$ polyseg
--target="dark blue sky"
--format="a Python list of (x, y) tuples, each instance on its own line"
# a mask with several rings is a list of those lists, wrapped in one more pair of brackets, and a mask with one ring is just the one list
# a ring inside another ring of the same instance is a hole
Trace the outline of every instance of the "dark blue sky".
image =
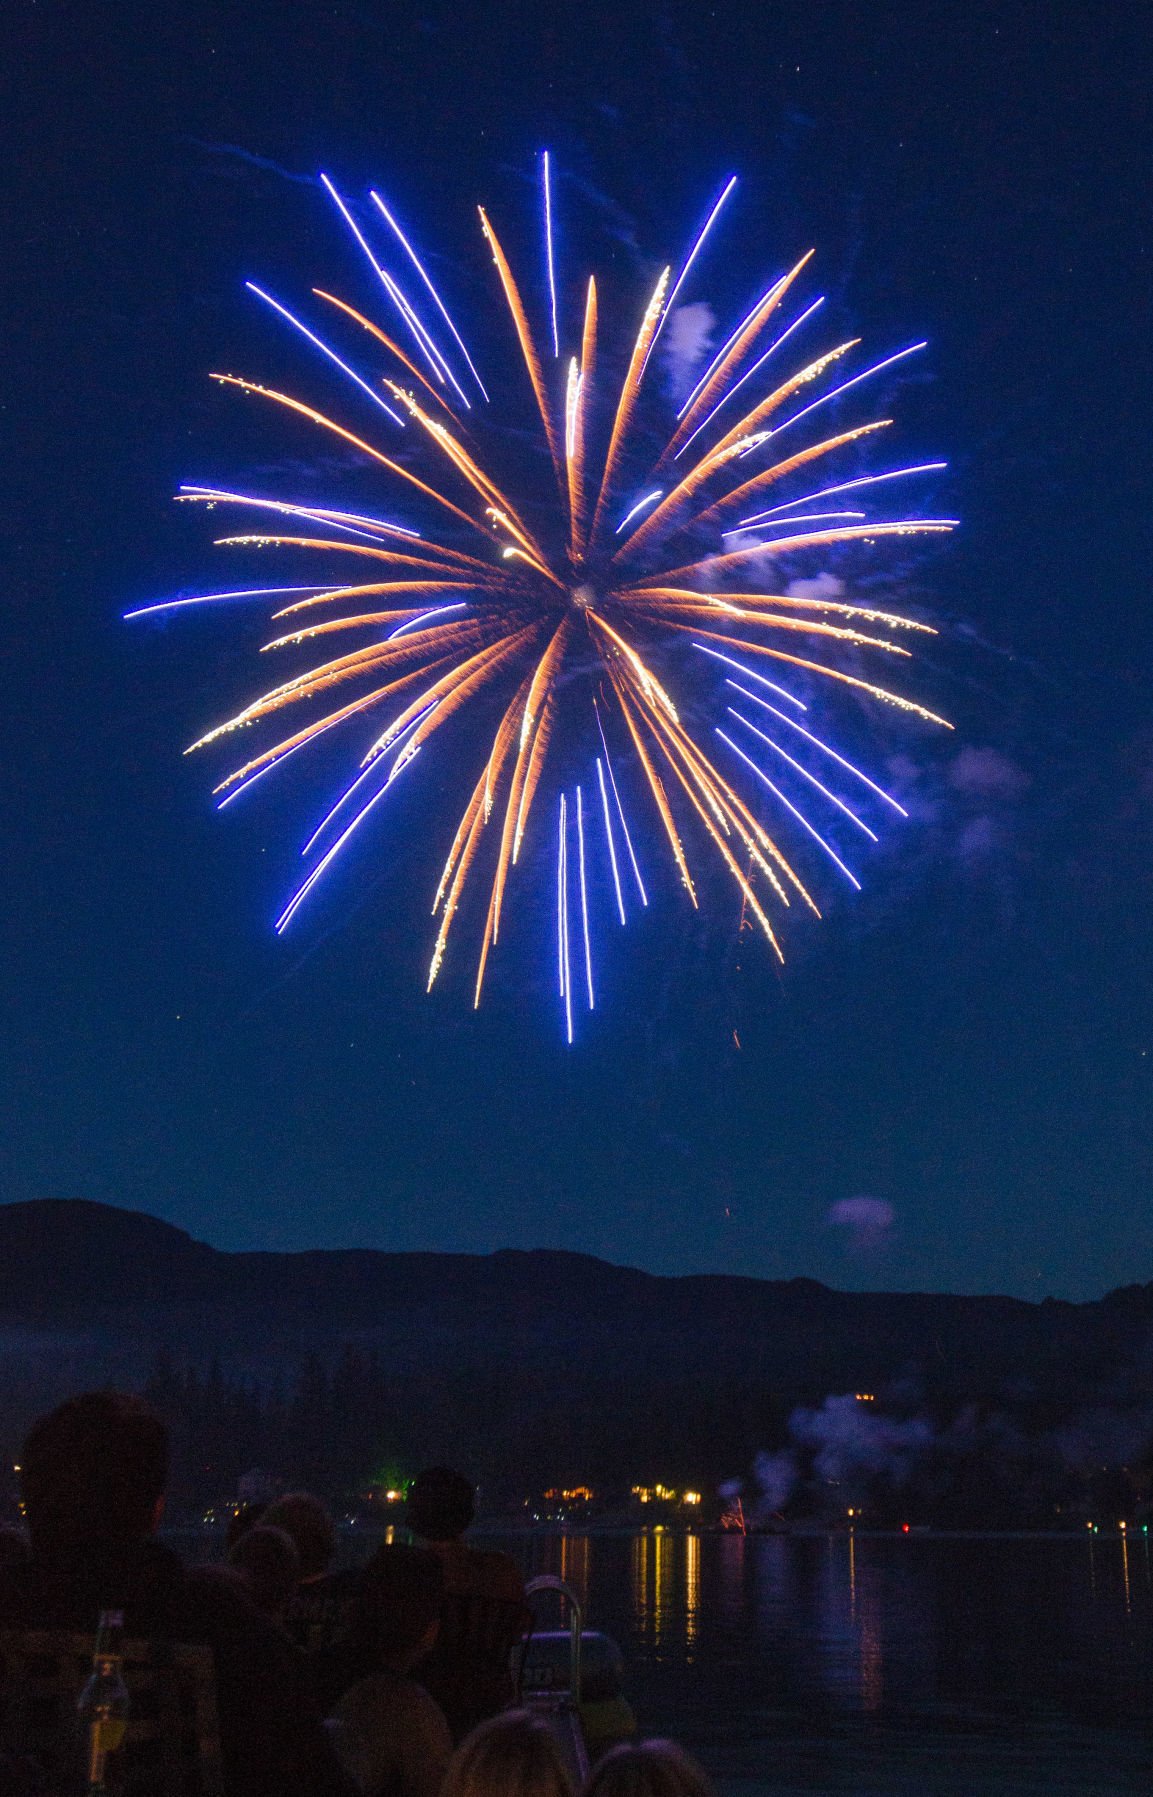
[[(149, 1209), (222, 1246), (573, 1247), (666, 1272), (706, 1268), (874, 1285), (1085, 1295), (1153, 1275), (1150, 882), (1153, 842), (1148, 418), (1150, 414), (1149, 50), (1142, 8), (1005, 5), (513, 6), (301, 4), (98, 7), (13, 0), (3, 31), (5, 612), (0, 1161), (3, 1197), (82, 1196)], [(219, 366), (290, 383), (303, 363), (242, 292), (246, 276), (300, 291), (348, 264), (313, 182), (317, 170), (390, 189), (463, 286), (485, 274), (471, 209), (479, 198), (528, 243), (533, 155), (554, 147), (564, 230), (630, 295), (684, 242), (725, 174), (741, 173), (740, 209), (691, 294), (727, 317), (759, 276), (814, 243), (831, 308), (878, 352), (923, 333), (932, 345), (920, 375), (892, 392), (904, 452), (950, 458), (939, 503), (965, 520), (948, 549), (901, 563), (903, 582), (946, 625), (925, 677), (959, 727), (948, 748), (907, 737), (918, 818), (871, 868), (868, 894), (793, 938), (783, 976), (736, 936), (722, 885), (694, 921), (669, 883), (610, 975), (611, 1006), (572, 1053), (562, 1047), (531, 924), (474, 1018), (464, 968), (428, 1001), (421, 818), (451, 830), (454, 788), (437, 777), (283, 943), (270, 930), (318, 790), (306, 783), (218, 817), (208, 801), (211, 767), (179, 750), (254, 688), (253, 630), (241, 620), (126, 627), (121, 611), (184, 586), (229, 584), (209, 527), (168, 502), (180, 480), (316, 479), (298, 435), (253, 421), (205, 378)], [(866, 1194), (893, 1207), (881, 1239), (829, 1225), (830, 1206)]]

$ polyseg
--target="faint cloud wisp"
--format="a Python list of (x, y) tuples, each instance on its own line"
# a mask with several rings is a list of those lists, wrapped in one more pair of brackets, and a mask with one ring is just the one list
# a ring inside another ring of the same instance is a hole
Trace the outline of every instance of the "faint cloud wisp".
[(846, 1245), (857, 1252), (872, 1252), (885, 1245), (890, 1238), (896, 1219), (895, 1207), (886, 1200), (866, 1195), (859, 1195), (836, 1201), (830, 1206), (825, 1219), (827, 1226), (846, 1231)]

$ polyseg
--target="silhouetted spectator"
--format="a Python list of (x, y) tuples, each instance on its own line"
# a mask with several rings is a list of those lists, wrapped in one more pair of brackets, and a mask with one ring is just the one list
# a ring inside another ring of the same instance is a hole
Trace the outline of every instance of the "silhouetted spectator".
[(266, 1502), (243, 1502), (238, 1506), (229, 1519), (226, 1529), (226, 1548), (229, 1554), (238, 1541), (261, 1520), (268, 1506)]
[(308, 1492), (295, 1492), (279, 1497), (264, 1510), (261, 1524), (282, 1529), (294, 1540), (299, 1558), (298, 1587), (283, 1620), (292, 1641), (309, 1653), (339, 1637), (345, 1630), (356, 1593), (358, 1574), (352, 1570), (329, 1571), (336, 1549), (336, 1532), (332, 1517), (322, 1501)]
[(245, 1531), (229, 1553), (228, 1564), (243, 1576), (247, 1588), (257, 1609), (277, 1622), (283, 1623), (285, 1615), (297, 1592), (299, 1573), (299, 1555), (293, 1539), (284, 1529), (260, 1523)]
[(475, 1517), (475, 1492), (468, 1480), (448, 1467), (434, 1467), (419, 1474), (408, 1489), (406, 1509), (410, 1530), (441, 1557), (447, 1593), (476, 1594), (511, 1602), (524, 1602), (524, 1580), (515, 1560), (503, 1552), (477, 1549), (462, 1539)]
[(611, 1750), (598, 1764), (587, 1781), (580, 1797), (716, 1797), (712, 1786), (702, 1767), (676, 1743), (666, 1739), (651, 1739), (637, 1743), (625, 1743)]
[(313, 1703), (302, 1661), (277, 1627), (259, 1614), (243, 1593), (218, 1572), (187, 1570), (174, 1553), (151, 1537), (163, 1512), (168, 1466), (167, 1430), (142, 1400), (110, 1391), (75, 1397), (33, 1425), (21, 1455), (21, 1485), (32, 1551), (29, 1562), (0, 1570), (0, 1616), (9, 1629), (58, 1628), (92, 1632), (102, 1609), (123, 1610), (126, 1635), (139, 1639), (208, 1644), (213, 1652), (222, 1747), (229, 1797), (347, 1797), (350, 1788)]
[(273, 1526), (285, 1530), (295, 1542), (299, 1558), (299, 1582), (303, 1584), (313, 1583), (326, 1574), (335, 1552), (336, 1540), (335, 1526), (327, 1508), (320, 1499), (308, 1492), (294, 1492), (281, 1496), (265, 1507), (260, 1520), (266, 1526)]
[(0, 1791), (7, 1797), (55, 1797), (47, 1776), (29, 1756), (0, 1747)]
[(437, 1797), (453, 1749), (446, 1718), (427, 1691), (409, 1675), (432, 1646), (438, 1630), (443, 1581), (439, 1560), (427, 1550), (385, 1545), (364, 1568), (347, 1641), (326, 1656), (328, 1676), (339, 1676), (341, 1664), (362, 1674), (346, 1689), (332, 1710), (334, 1738), (343, 1763), (367, 1797)]
[(441, 1797), (572, 1797), (573, 1785), (556, 1742), (545, 1721), (525, 1711), (514, 1709), (479, 1725), (456, 1750), (441, 1790)]
[(12, 1525), (0, 1524), (0, 1569), (25, 1563), (30, 1558), (30, 1547), (27, 1539), (23, 1532)]
[(439, 1641), (419, 1670), (419, 1678), (444, 1710), (456, 1742), (479, 1722), (498, 1713), (513, 1700), (514, 1690), (509, 1664), (511, 1651), (532, 1619), (524, 1603), (524, 1581), (515, 1561), (505, 1553), (476, 1549), (462, 1539), (474, 1516), (474, 1489), (463, 1476), (444, 1466), (424, 1470), (408, 1488), (407, 1515), (411, 1531), (441, 1560), (445, 1585)]

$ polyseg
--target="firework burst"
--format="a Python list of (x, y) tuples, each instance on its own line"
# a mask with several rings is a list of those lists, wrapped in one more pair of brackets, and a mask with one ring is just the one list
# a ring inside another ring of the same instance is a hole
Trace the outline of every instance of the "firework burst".
[[(308, 585), (233, 588), (142, 608), (131, 616), (251, 598), (273, 602), (272, 652), (305, 651), (309, 663), (201, 737), (196, 750), (264, 724), (274, 735), (215, 788), (224, 806), (332, 730), (361, 731), (356, 772), (303, 845), (309, 869), (276, 921), (283, 933), (403, 772), (464, 708), (487, 707), (493, 727), (435, 889), (429, 987), (437, 979), (465, 893), (480, 883), (485, 899), (472, 994), (477, 1005), (499, 935), (512, 871), (532, 847), (556, 866), (555, 974), (566, 1036), (572, 1041), (574, 1010), (596, 1006), (593, 913), (620, 919), (649, 903), (636, 844), (646, 838), (644, 813), (627, 818), (622, 786), (640, 793), (691, 904), (699, 903), (692, 863), (705, 847), (721, 859), (751, 920), (779, 957), (778, 917), (792, 904), (819, 909), (792, 861), (793, 843), (814, 846), (835, 874), (858, 886), (837, 831), (875, 842), (883, 813), (904, 815), (897, 800), (816, 731), (803, 693), (850, 691), (938, 726), (946, 723), (912, 697), (859, 671), (865, 656), (903, 661), (924, 622), (823, 593), (798, 594), (774, 573), (782, 557), (837, 544), (949, 531), (954, 519), (870, 516), (860, 506), (941, 462), (845, 476), (844, 455), (885, 431), (888, 418), (845, 418), (826, 432), (827, 407), (925, 346), (917, 343), (851, 374), (856, 339), (827, 346), (797, 366), (781, 354), (819, 312), (821, 300), (797, 307), (808, 254), (772, 283), (727, 337), (666, 429), (663, 449), (640, 462), (641, 410), (646, 441), (664, 399), (646, 373), (681, 292), (737, 182), (727, 182), (677, 272), (662, 271), (627, 349), (602, 327), (595, 279), (588, 279), (571, 333), (558, 306), (554, 173), (547, 155), (540, 162), (547, 329), (539, 334), (494, 226), (482, 207), (479, 220), (524, 369), (504, 368), (494, 397), (526, 373), (553, 482), (548, 505), (520, 506), (495, 481), (476, 438), (496, 409), (447, 304), (382, 196), (355, 211), (325, 176), (323, 188), (377, 284), (384, 324), (326, 289), (313, 289), (318, 309), (360, 341), (378, 365), (367, 378), (295, 313), (253, 282), (248, 287), (369, 401), (376, 425), (367, 433), (286, 393), (228, 373), (213, 378), (336, 439), (377, 468), (393, 496), (411, 502), (422, 528), (363, 513), (207, 487), (182, 488), (181, 499), (261, 513), (261, 529), (220, 540), (235, 547), (280, 546), (318, 557), (325, 576)], [(673, 644), (690, 645), (724, 690), (724, 718), (711, 741), (689, 726), (656, 664)], [(562, 710), (576, 707), (591, 748), (587, 778), (547, 797), (550, 747)], [(778, 590), (759, 590), (766, 566)]]

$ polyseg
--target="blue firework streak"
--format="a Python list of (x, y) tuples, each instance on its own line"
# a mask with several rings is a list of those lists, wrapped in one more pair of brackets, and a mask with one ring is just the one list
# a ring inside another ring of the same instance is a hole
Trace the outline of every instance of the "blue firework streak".
[[(375, 278), (380, 318), (318, 287), (304, 317), (253, 281), (248, 291), (318, 353), (372, 418), (362, 430), (285, 392), (231, 374), (212, 377), (350, 446), (381, 474), (389, 499), (414, 505), (417, 524), (276, 496), (185, 486), (181, 500), (273, 514), (273, 526), (222, 539), (235, 547), (282, 546), (317, 557), (325, 572), (312, 584), (234, 587), (140, 606), (129, 617), (237, 602), (271, 602), (279, 630), (266, 649), (305, 652), (308, 664), (201, 737), (194, 750), (263, 724), (274, 736), (216, 786), (224, 806), (332, 730), (354, 741), (355, 767), (304, 841), (305, 875), (281, 908), (276, 929), (287, 931), (399, 778), (457, 713), (495, 705), (493, 730), (451, 843), (433, 902), (436, 931), (427, 985), (436, 981), (465, 892), (480, 884), (488, 896), (472, 994), (479, 1005), (513, 870), (528, 850), (555, 858), (557, 983), (565, 1039), (574, 1040), (574, 1012), (596, 1006), (596, 931), (634, 918), (650, 904), (640, 867), (664, 849), (692, 905), (699, 903), (691, 862), (699, 850), (717, 854), (773, 952), (782, 956), (776, 921), (791, 903), (819, 909), (791, 861), (792, 845), (816, 844), (826, 862), (858, 890), (861, 881), (829, 836), (839, 819), (875, 845), (881, 806), (905, 818), (898, 800), (815, 729), (804, 693), (845, 691), (949, 728), (915, 698), (857, 672), (865, 656), (908, 658), (907, 637), (931, 626), (842, 596), (759, 590), (758, 571), (786, 556), (831, 545), (950, 531), (957, 520), (851, 510), (945, 465), (935, 461), (845, 475), (842, 461), (891, 422), (865, 416), (822, 435), (818, 414), (926, 347), (911, 343), (852, 373), (856, 339), (829, 345), (786, 372), (785, 348), (810, 332), (824, 302), (798, 298), (811, 251), (771, 283), (729, 333), (675, 416), (659, 454), (641, 459), (636, 426), (643, 407), (647, 441), (664, 400), (645, 375), (674, 307), (738, 183), (726, 180), (678, 268), (664, 269), (631, 342), (623, 381), (607, 373), (595, 278), (587, 279), (581, 311), (566, 323), (557, 253), (555, 167), (548, 151), (540, 158), (547, 361), (513, 270), (484, 208), (479, 217), (556, 481), (543, 529), (493, 479), (477, 439), (498, 427), (490, 395), (509, 385), (509, 368), (486, 386), (453, 314), (412, 241), (377, 190), (355, 207), (322, 175), (333, 216)], [(707, 657), (724, 705), (724, 724), (700, 740), (653, 662), (680, 641)], [(549, 749), (563, 711), (567, 741), (584, 727), (590, 748), (587, 777), (559, 790)], [(348, 360), (327, 342), (325, 322), (360, 334)], [(303, 706), (308, 719), (283, 736), (274, 720)], [(621, 758), (630, 761), (631, 821), (622, 798)], [(407, 445), (402, 462), (376, 434), (382, 429)], [(428, 471), (414, 472), (413, 437), (424, 448)]]

